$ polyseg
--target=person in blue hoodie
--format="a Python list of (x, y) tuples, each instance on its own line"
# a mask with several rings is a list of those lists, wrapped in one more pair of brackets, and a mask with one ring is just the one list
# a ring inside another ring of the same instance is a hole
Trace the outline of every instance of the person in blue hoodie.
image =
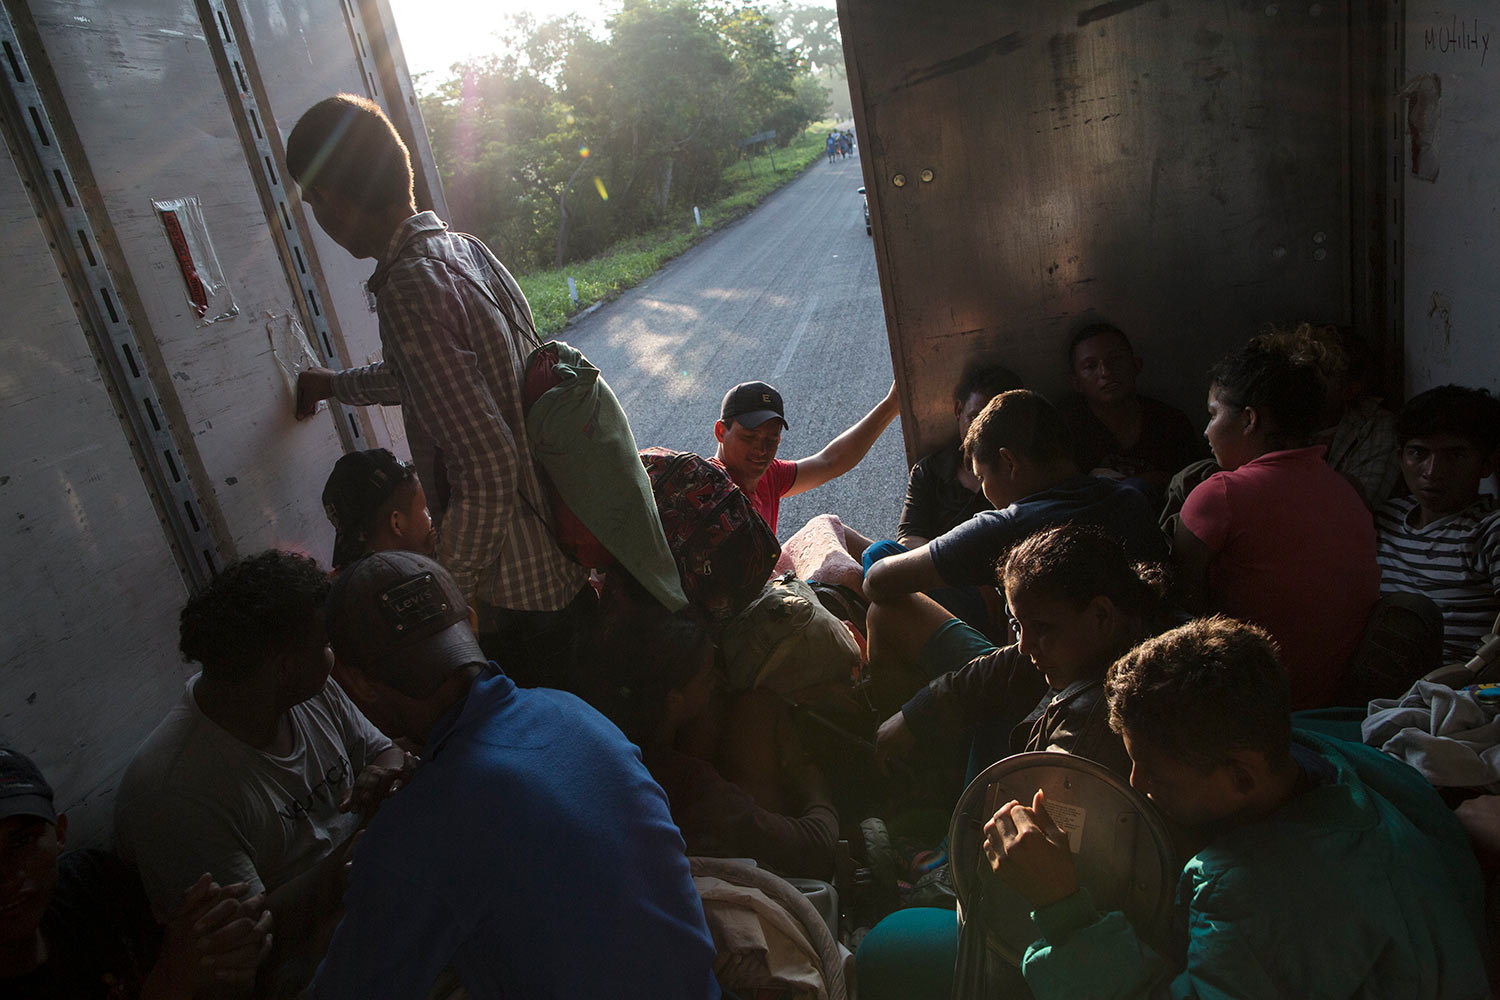
[(404, 788), (383, 803), (354, 849), (341, 921), (312, 988), (316, 998), (426, 998), (436, 983), (462, 987), (474, 998), (610, 997), (661, 1000), (716, 1000), (721, 994), (712, 970), (715, 950), (667, 799), (621, 731), (579, 698), (558, 690), (517, 688), (481, 651), (473, 633), (474, 615), (450, 573), (431, 559), (410, 552), (388, 551), (367, 556), (339, 574), (328, 603), (329, 639), (346, 676), (348, 692), (386, 732), (422, 742), (421, 762)]
[(1148, 640), (1116, 662), (1106, 682), (1111, 724), (1121, 735), (1132, 761), (1131, 784), (1169, 818), (1193, 831), (1203, 845), (1187, 862), (1180, 877), (1172, 954), (1160, 954), (1143, 941), (1121, 912), (1102, 913), (1076, 879), (1072, 855), (1039, 790), (1030, 805), (1008, 802), (986, 826), (985, 850), (992, 869), (1031, 902), (1038, 938), (1024, 954), (1023, 975), (1036, 997), (1282, 998), (1287, 996), (1475, 1000), (1490, 995), (1480, 949), (1482, 884), (1471, 848), (1457, 821), (1417, 772), (1371, 748), (1291, 731), (1287, 678), (1264, 631), (1217, 615), (1201, 619)]

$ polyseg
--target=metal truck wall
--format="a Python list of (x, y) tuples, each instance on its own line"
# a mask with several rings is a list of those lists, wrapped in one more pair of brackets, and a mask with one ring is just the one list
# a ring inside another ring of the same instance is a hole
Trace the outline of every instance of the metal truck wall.
[(1206, 368), (1221, 354), (1270, 322), (1351, 319), (1351, 272), (1363, 195), (1351, 177), (1350, 23), (1347, 3), (1060, 2), (1056, 0), (840, 0), (839, 8), (894, 362), (902, 382), (908, 454), (918, 456), (952, 434), (950, 389), (967, 360), (991, 354), (1049, 395), (1063, 386), (1066, 339), (1092, 317), (1123, 327), (1146, 362), (1140, 388), (1198, 417), (1203, 413)]
[[(373, 262), (356, 262), (322, 235), (282, 178), (282, 139), (305, 108), (329, 94), (348, 90), (384, 101), (405, 82), (404, 68), (385, 62), (381, 23), (366, 24), (360, 6), (338, 0), (232, 3), (143, 0), (6, 2), (6, 138), (12, 154), (0, 167), (6, 376), (0, 382), (0, 474), (10, 586), (0, 624), (0, 736), (36, 756), (85, 842), (106, 834), (111, 792), (131, 754), (179, 694), (191, 669), (177, 655), (177, 613), (190, 589), (235, 556), (274, 546), (305, 551), (327, 564), (333, 537), (318, 498), (331, 463), (347, 448), (386, 445), (405, 453), (398, 415), (336, 409), (300, 424), (291, 415), (294, 368), (312, 358), (362, 364), (380, 354), (376, 326), (362, 283)], [(381, 4), (363, 5), (376, 22), (389, 19)], [(60, 152), (57, 172), (39, 164)]]
[(1444, 5), (1407, 3), (1402, 103), (1391, 111), (1389, 128), (1403, 146), (1395, 167), (1404, 175), (1406, 389), (1410, 394), (1448, 382), (1500, 390), (1500, 234), (1495, 217), (1500, 208), (1500, 108), (1494, 98), (1500, 90), (1500, 21), (1495, 4), (1478, 0), (1457, 0)]

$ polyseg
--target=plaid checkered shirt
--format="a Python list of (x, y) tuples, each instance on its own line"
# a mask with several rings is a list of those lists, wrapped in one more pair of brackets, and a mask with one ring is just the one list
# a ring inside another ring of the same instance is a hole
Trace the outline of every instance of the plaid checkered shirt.
[(530, 308), (511, 275), (473, 240), (452, 233), (432, 211), (408, 218), (395, 232), (367, 286), (375, 297), (384, 360), (334, 375), (334, 397), (351, 405), (400, 405), (415, 459), (431, 500), (436, 502), (435, 448), (452, 491), (440, 523), (438, 557), (470, 600), (515, 610), (562, 609), (586, 584), (586, 571), (561, 553), (540, 513), (549, 508), (527, 441), (521, 395), (528, 336), (506, 317), (519, 308), (530, 322)]

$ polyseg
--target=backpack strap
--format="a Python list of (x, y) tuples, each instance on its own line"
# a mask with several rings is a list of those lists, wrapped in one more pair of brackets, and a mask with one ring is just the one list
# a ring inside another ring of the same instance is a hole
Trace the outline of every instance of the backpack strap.
[(455, 233), (478, 249), (495, 276), (496, 280), (505, 293), (511, 308), (507, 310), (486, 287), (467, 275), (465, 277), (479, 287), (515, 328), (525, 334), (535, 348), (542, 347), (542, 341), (533, 321), (505, 277), (508, 273), (501, 263), (483, 241), (469, 233)]
[[(480, 239), (470, 234), (450, 231), (452, 235), (462, 238), (478, 249), (505, 294), (506, 301), (502, 302), (494, 293), (490, 286), (477, 280), (466, 271), (457, 270), (458, 275), (474, 286), (504, 316), (511, 328), (519, 332), (533, 350), (542, 347), (541, 337), (522, 302), (505, 278), (507, 273), (502, 264)], [(416, 253), (408, 256), (413, 258), (430, 260), (454, 270), (449, 261), (427, 254)], [(411, 244), (403, 244), (402, 251)]]

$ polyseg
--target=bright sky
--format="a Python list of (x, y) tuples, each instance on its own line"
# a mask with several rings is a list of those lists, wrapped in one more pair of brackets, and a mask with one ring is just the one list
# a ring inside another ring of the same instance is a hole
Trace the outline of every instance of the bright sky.
[[(574, 13), (599, 26), (619, 7), (618, 0), (389, 0), (411, 73), (431, 72), (436, 80), (445, 77), (450, 65), (493, 52), (497, 46), (496, 36), (508, 28), (510, 16), (523, 12), (530, 13), (539, 21)], [(834, 7), (834, 0), (801, 0), (809, 5)]]
[(508, 30), (510, 16), (523, 12), (530, 13), (539, 21), (574, 13), (599, 25), (618, 6), (615, 0), (390, 0), (410, 73), (431, 72), (441, 78), (452, 64), (487, 54), (497, 47), (497, 35)]

